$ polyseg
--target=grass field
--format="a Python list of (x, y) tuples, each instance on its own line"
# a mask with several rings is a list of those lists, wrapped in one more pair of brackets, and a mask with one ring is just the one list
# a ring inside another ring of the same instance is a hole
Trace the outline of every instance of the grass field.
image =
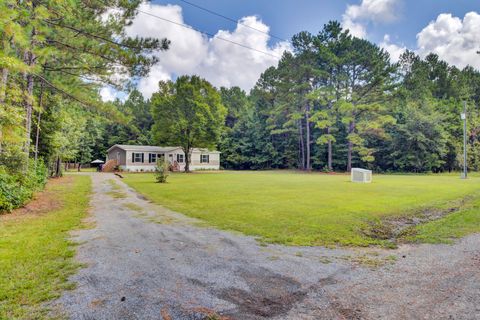
[[(305, 174), (293, 172), (223, 172), (216, 173), (172, 174), (166, 184), (155, 184), (153, 174), (127, 174), (124, 181), (151, 200), (174, 210), (202, 220), (217, 228), (239, 231), (248, 235), (258, 236), (262, 241), (296, 245), (329, 245), (336, 244), (362, 246), (374, 244), (390, 245), (391, 241), (375, 237), (366, 232), (372, 225), (382, 225), (383, 220), (415, 215), (426, 210), (445, 210), (454, 207), (456, 211), (439, 220), (425, 223), (413, 228), (404, 238), (410, 241), (445, 242), (472, 232), (480, 231), (480, 178), (474, 177), (463, 181), (456, 175), (375, 175), (372, 184), (358, 184), (349, 182), (349, 176), (338, 175)], [(468, 196), (468, 201), (458, 201)]]
[(0, 319), (45, 319), (49, 318), (42, 304), (59, 296), (61, 291), (72, 286), (66, 279), (79, 267), (72, 259), (74, 252), (71, 242), (67, 240), (68, 232), (81, 226), (81, 219), (86, 216), (88, 205), (88, 196), (90, 192), (90, 178), (85, 176), (67, 176), (67, 177), (50, 181), (47, 185), (45, 192), (41, 193), (38, 198), (27, 205), (27, 209), (19, 209), (10, 214), (0, 217)]
[[(89, 168), (81, 168), (81, 171), (79, 172), (97, 172), (97, 168), (95, 167), (91, 167)], [(74, 173), (78, 172), (78, 169), (75, 169), (71, 168), (73, 169), (69, 169), (66, 171), (70, 173)]]

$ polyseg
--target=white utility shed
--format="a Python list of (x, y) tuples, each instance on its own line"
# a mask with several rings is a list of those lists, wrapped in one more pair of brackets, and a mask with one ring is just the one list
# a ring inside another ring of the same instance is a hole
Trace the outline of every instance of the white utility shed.
[(372, 182), (372, 171), (370, 170), (359, 168), (352, 168), (351, 171), (351, 181), (353, 182), (368, 183)]

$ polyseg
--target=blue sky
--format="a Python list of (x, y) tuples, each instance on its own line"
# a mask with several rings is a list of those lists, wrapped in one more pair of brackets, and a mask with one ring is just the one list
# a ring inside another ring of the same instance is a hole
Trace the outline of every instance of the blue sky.
[[(319, 31), (325, 23), (331, 20), (341, 20), (348, 4), (361, 4), (358, 0), (347, 1), (343, 0), (283, 0), (279, 1), (269, 0), (230, 0), (226, 1), (214, 0), (188, 0), (190, 2), (223, 14), (234, 19), (238, 19), (244, 16), (257, 15), (271, 28), (271, 33), (277, 36), (288, 39), (295, 33), (305, 30), (315, 33)], [(407, 0), (402, 2), (400, 16), (398, 20), (390, 24), (369, 24), (369, 39), (376, 42), (382, 41), (384, 34), (390, 34), (392, 41), (404, 44), (408, 47), (415, 47), (417, 34), (431, 21), (435, 20), (440, 13), (451, 13), (455, 16), (462, 17), (468, 12), (473, 11), (480, 12), (480, 0)], [(200, 10), (180, 1), (162, 1), (152, 1), (159, 4), (176, 4), (182, 7), (186, 23), (211, 33), (215, 33), (220, 29), (227, 29), (232, 30), (236, 27), (233, 23)], [(274, 37), (271, 42), (277, 42)]]
[[(218, 87), (238, 86), (247, 91), (253, 87), (263, 71), (272, 66), (276, 66), (279, 58), (285, 50), (292, 50), (289, 42), (276, 39), (272, 35), (289, 40), (294, 34), (305, 30), (315, 34), (330, 20), (337, 20), (354, 35), (374, 42), (389, 53), (393, 63), (408, 48), (422, 57), (432, 52), (438, 54), (440, 58), (460, 68), (470, 65), (480, 70), (480, 58), (476, 53), (480, 48), (480, 0), (283, 0), (279, 1), (269, 0), (185, 0), (219, 13), (241, 23), (236, 23), (208, 13), (179, 0), (155, 0), (140, 5), (138, 14), (126, 31), (129, 36), (168, 38), (171, 42), (170, 50), (155, 52), (160, 62), (152, 68), (149, 75), (138, 80), (137, 87), (147, 98), (158, 89), (158, 81), (173, 80), (180, 75), (199, 75)], [(103, 88), (101, 94), (104, 101), (120, 96), (110, 88)], [(197, 29), (214, 36), (207, 36), (192, 29)], [(263, 33), (253, 30), (245, 25), (265, 31)], [(245, 49), (245, 45), (258, 51)], [(165, 22), (162, 18), (175, 22)], [(183, 27), (178, 24), (193, 28)]]

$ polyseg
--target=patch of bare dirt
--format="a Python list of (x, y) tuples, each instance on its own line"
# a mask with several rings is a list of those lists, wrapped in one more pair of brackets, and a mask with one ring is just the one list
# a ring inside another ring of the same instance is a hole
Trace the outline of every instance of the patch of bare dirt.
[(472, 258), (473, 264), (475, 267), (479, 267), (480, 269), (480, 253), (473, 255)]
[(217, 296), (236, 305), (238, 309), (238, 314), (244, 315), (249, 314), (254, 317), (273, 317), (284, 314), (292, 308), (297, 303), (303, 300), (308, 292), (303, 290), (300, 283), (292, 278), (273, 273), (264, 269), (262, 269), (255, 273), (250, 270), (243, 270), (238, 273), (245, 281), (250, 290), (246, 290), (233, 287), (224, 289), (218, 292)]
[(390, 217), (386, 217), (380, 221), (369, 222), (367, 226), (360, 231), (365, 235), (372, 238), (382, 240), (389, 240), (394, 242), (403, 237), (412, 234), (414, 231), (415, 226), (443, 218), (444, 217), (460, 210), (473, 200), (473, 199), (470, 195), (459, 200), (451, 202), (451, 204), (445, 208), (427, 208), (412, 214)]
[(172, 319), (167, 309), (166, 308), (162, 308), (161, 311), (162, 320), (172, 320)]
[(201, 307), (197, 307), (193, 309), (195, 315), (200, 315), (202, 318), (202, 320), (233, 320), (233, 319), (228, 317), (219, 315), (218, 313), (213, 310), (209, 308)]
[(339, 319), (352, 320), (360, 320), (364, 319), (362, 316), (361, 311), (360, 309), (356, 309), (344, 306), (338, 302), (337, 303), (336, 301), (331, 303), (331, 306), (338, 315)]
[(69, 184), (73, 183), (73, 178), (68, 176), (65, 177), (52, 179), (48, 181), (44, 191), (38, 192), (34, 194), (33, 199), (26, 204), (22, 207), (14, 210), (12, 212), (0, 215), (0, 221), (6, 221), (25, 217), (29, 216), (40, 215), (47, 213), (60, 208), (62, 203), (57, 194), (55, 190), (55, 186)]

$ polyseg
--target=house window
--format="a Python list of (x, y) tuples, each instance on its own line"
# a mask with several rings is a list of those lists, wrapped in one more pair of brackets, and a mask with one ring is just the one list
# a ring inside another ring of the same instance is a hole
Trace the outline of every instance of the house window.
[(157, 154), (154, 154), (150, 153), (149, 156), (149, 163), (155, 163), (157, 159)]
[(209, 155), (205, 154), (202, 154), (200, 157), (200, 163), (209, 163)]
[(179, 163), (183, 163), (184, 161), (184, 154), (177, 154), (177, 162)]
[(142, 162), (143, 164), (144, 157), (143, 153), (132, 153), (132, 162), (134, 163), (138, 162)]

